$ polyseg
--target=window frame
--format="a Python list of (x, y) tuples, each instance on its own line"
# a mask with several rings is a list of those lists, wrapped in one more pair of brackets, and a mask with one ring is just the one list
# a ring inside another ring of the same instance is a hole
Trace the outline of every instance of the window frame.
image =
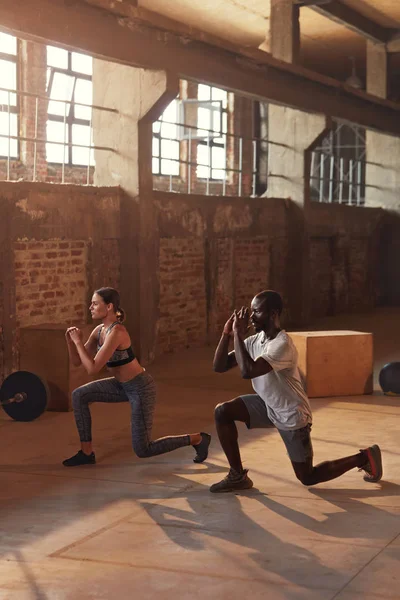
[[(68, 68), (49, 66), (46, 59), (46, 68), (50, 73), (48, 82), (46, 88), (46, 93), (49, 105), (53, 100), (50, 96), (55, 74), (59, 73), (70, 77), (74, 77), (74, 82), (71, 97), (71, 101), (65, 101), (65, 104), (69, 104), (69, 109), (66, 116), (65, 121), (68, 133), (68, 141), (72, 145), (63, 146), (65, 159), (65, 148), (67, 148), (68, 155), (68, 159), (61, 162), (49, 160), (46, 153), (46, 158), (47, 164), (58, 166), (63, 164), (68, 167), (86, 168), (94, 167), (91, 163), (90, 156), (88, 163), (84, 164), (73, 162), (73, 151), (74, 147), (72, 143), (73, 139), (72, 132), (74, 125), (82, 125), (90, 128), (90, 135), (92, 138), (92, 119), (89, 120), (75, 117), (75, 106), (74, 102), (77, 80), (80, 79), (92, 82), (93, 76), (76, 71), (72, 69), (72, 59), (73, 51), (66, 50), (68, 58)], [(56, 115), (52, 114), (47, 111), (47, 121), (59, 122), (64, 123), (64, 117), (60, 115)], [(55, 141), (48, 140), (46, 130), (46, 144), (51, 144)]]
[[(223, 181), (223, 178), (215, 177), (212, 176), (213, 172), (221, 170), (221, 168), (213, 167), (212, 162), (213, 152), (213, 148), (222, 148), (225, 152), (225, 168), (223, 169), (226, 177), (227, 170), (226, 166), (227, 158), (227, 149), (223, 142), (217, 142), (214, 140), (219, 139), (211, 136), (207, 139), (197, 138), (197, 150), (199, 146), (204, 146), (209, 147), (209, 150), (211, 158), (210, 165), (199, 165), (197, 159), (197, 151), (196, 154), (196, 176), (199, 181)], [(219, 87), (206, 84), (201, 84), (204, 86), (208, 86), (210, 93), (210, 97), (208, 100), (202, 99), (198, 99), (198, 102), (207, 102), (211, 104), (214, 102), (220, 103), (220, 108), (221, 138), (228, 134), (229, 114), (229, 92)], [(219, 99), (213, 100), (212, 95), (213, 89), (226, 92), (226, 106), (224, 109), (223, 102)], [(203, 177), (199, 176), (197, 171), (199, 166), (202, 168), (208, 168), (209, 172), (209, 177)], [(223, 131), (224, 114), (226, 114), (227, 132)], [(208, 109), (210, 112), (210, 124), (212, 124), (213, 113), (216, 112), (212, 109)]]
[[(3, 52), (0, 52), (0, 60), (4, 60), (15, 64), (16, 82), (16, 88), (14, 91), (10, 90), (10, 92), (16, 96), (16, 105), (0, 104), (0, 112), (3, 112), (17, 115), (17, 141), (16, 139), (17, 147), (16, 155), (9, 154), (11, 156), (0, 154), (0, 160), (20, 160), (20, 142), (18, 134), (20, 121), (20, 98), (18, 92), (19, 70), (19, 64), (20, 46), (19, 39), (15, 36), (11, 36), (16, 39), (16, 55)], [(2, 137), (1, 139), (10, 139), (7, 137)]]

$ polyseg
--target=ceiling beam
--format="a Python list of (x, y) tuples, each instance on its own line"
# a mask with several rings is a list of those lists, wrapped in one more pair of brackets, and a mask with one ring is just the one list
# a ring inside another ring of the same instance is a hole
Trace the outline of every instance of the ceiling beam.
[(241, 48), (215, 38), (213, 43), (196, 40), (188, 36), (167, 32), (139, 21), (122, 18), (84, 3), (73, 3), (69, 0), (36, 0), (32, 3), (21, 0), (0, 0), (1, 27), (23, 38), (32, 39), (86, 52), (94, 56), (138, 67), (167, 70), (183, 78), (201, 81), (253, 97), (319, 114), (324, 114), (400, 137), (400, 105), (376, 98), (303, 68), (282, 62), (261, 51)]
[[(113, 0), (82, 0), (86, 3), (101, 10), (115, 14), (124, 17), (130, 17), (134, 16), (134, 12), (137, 8), (138, 4), (138, 0), (119, 0), (116, 2)], [(67, 0), (65, 1), (71, 5), (80, 1), (81, 0)]]
[(294, 0), (296, 4), (309, 7), (316, 12), (371, 40), (375, 42), (386, 44), (397, 30), (384, 27), (375, 22), (338, 0), (332, 0), (327, 2), (326, 0)]
[(400, 32), (397, 32), (389, 41), (386, 46), (388, 52), (391, 53), (400, 53)]

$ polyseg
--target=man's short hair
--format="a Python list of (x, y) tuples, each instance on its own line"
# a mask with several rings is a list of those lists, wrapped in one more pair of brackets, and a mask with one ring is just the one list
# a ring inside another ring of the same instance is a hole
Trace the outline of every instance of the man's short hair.
[(269, 311), (274, 310), (278, 311), (279, 316), (282, 312), (283, 308), (283, 301), (281, 295), (277, 292), (273, 290), (264, 290), (256, 295), (256, 298), (260, 299), (265, 303), (266, 307)]

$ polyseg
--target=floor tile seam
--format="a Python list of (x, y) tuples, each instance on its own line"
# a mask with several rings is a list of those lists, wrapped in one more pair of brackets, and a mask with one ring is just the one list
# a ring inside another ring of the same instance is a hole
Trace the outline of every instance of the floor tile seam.
[[(128, 521), (131, 525), (146, 527), (169, 528), (175, 528), (184, 530), (188, 530), (192, 532), (207, 533), (218, 533), (238, 535), (242, 535), (246, 530), (238, 530), (204, 527), (193, 525), (192, 526), (178, 523), (169, 523), (167, 522), (161, 523), (157, 521), (149, 522), (137, 520), (133, 517), (133, 519)], [(299, 539), (315, 543), (324, 543), (342, 546), (351, 546), (361, 548), (381, 548), (383, 544), (375, 543), (353, 543), (355, 540), (343, 539), (344, 540), (336, 539), (320, 539), (326, 537), (326, 534), (316, 534), (316, 537), (308, 536), (296, 535), (296, 540)], [(284, 536), (280, 535), (280, 539), (287, 541), (293, 539), (289, 536)], [(269, 532), (282, 533), (273, 529), (268, 529)]]
[[(49, 558), (57, 558), (63, 560), (68, 560), (78, 562), (88, 562), (98, 564), (118, 566), (128, 568), (166, 572), (205, 578), (205, 577), (223, 580), (230, 580), (247, 582), (266, 583), (277, 587), (301, 589), (305, 590), (322, 591), (330, 592), (336, 594), (335, 589), (324, 587), (312, 587), (293, 583), (281, 582), (268, 578), (256, 577), (251, 576), (247, 577), (234, 575), (221, 575), (217, 573), (204, 573), (192, 570), (176, 569), (166, 567), (151, 565), (138, 565), (128, 562), (111, 561), (91, 558), (81, 558), (62, 555), (58, 556), (49, 555)], [(333, 596), (328, 600), (333, 600)]]
[(340, 594), (363, 572), (377, 557), (381, 554), (398, 538), (400, 534), (396, 534), (391, 540), (372, 557), (367, 561), (365, 565), (363, 565), (355, 575), (351, 577), (349, 581), (339, 590), (331, 600), (335, 600), (338, 596)]

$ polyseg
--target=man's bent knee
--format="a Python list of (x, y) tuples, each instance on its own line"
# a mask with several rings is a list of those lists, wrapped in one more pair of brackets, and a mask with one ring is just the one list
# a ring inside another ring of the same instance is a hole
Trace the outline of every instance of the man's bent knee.
[(299, 481), (305, 486), (310, 486), (314, 485), (319, 482), (316, 479), (315, 475), (312, 473), (296, 473), (296, 476)]
[(223, 403), (219, 403), (215, 408), (215, 419), (217, 423), (221, 423), (221, 424), (232, 421), (232, 418), (230, 418), (229, 413), (229, 407), (227, 402)]

